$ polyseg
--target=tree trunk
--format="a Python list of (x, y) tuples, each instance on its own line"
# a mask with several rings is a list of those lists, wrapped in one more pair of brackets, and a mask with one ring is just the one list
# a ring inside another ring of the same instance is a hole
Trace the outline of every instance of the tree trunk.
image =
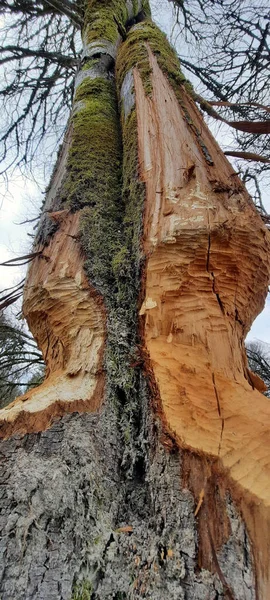
[(151, 22), (148, 4), (143, 3), (147, 18), (142, 22), (127, 21), (140, 12), (141, 2), (91, 0), (86, 14), (82, 68), (77, 77), (73, 113), (48, 191), (35, 247), (42, 251), (29, 268), (24, 297), (24, 313), (47, 363), (46, 382), (1, 410), (1, 527), (1, 600), (112, 600), (130, 598), (186, 600), (268, 600), (270, 592), (269, 569), (269, 400), (262, 395), (263, 385), (259, 378), (248, 371), (243, 342), (253, 320), (263, 306), (269, 278), (269, 234), (240, 180), (214, 141), (192, 99), (192, 91), (179, 70), (178, 60), (165, 37)]

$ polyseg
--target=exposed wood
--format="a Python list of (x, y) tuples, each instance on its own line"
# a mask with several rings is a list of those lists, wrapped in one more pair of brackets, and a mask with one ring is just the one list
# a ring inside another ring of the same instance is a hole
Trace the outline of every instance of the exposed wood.
[(32, 431), (40, 431), (46, 429), (56, 417), (71, 411), (97, 411), (102, 401), (103, 374), (102, 369), (102, 358), (105, 332), (105, 311), (101, 300), (95, 290), (90, 286), (83, 269), (83, 256), (77, 239), (79, 219), (79, 213), (70, 214), (61, 223), (60, 227), (43, 253), (49, 260), (43, 260), (39, 257), (35, 258), (28, 273), (24, 295), (24, 313), (28, 321), (29, 326), (41, 349), (47, 365), (47, 377), (44, 383), (37, 388), (28, 392), (0, 411), (0, 435), (5, 436), (18, 431), (25, 433)]
[[(147, 256), (145, 298), (141, 311), (145, 322), (145, 342), (158, 388), (165, 420), (182, 447), (189, 447), (216, 457), (237, 486), (239, 496), (253, 497), (266, 511), (267, 521), (263, 526), (266, 534), (269, 521), (270, 491), (269, 486), (270, 464), (270, 401), (252, 387), (248, 378), (246, 360), (244, 353), (244, 338), (253, 320), (263, 307), (269, 279), (269, 235), (243, 186), (203, 123), (199, 113), (183, 89), (183, 110), (179, 104), (166, 78), (159, 68), (155, 57), (150, 53), (153, 91), (151, 97), (146, 97), (139, 74), (135, 69), (135, 81), (141, 173), (147, 189), (144, 232), (144, 243)], [(262, 555), (257, 546), (255, 550), (259, 572), (260, 600), (268, 598), (269, 585), (268, 554)], [(201, 132), (201, 140), (196, 139), (195, 128)], [(187, 125), (187, 114), (196, 128)], [(257, 511), (257, 528), (262, 525)], [(251, 521), (247, 526), (254, 530)], [(209, 164), (209, 155), (214, 163)]]

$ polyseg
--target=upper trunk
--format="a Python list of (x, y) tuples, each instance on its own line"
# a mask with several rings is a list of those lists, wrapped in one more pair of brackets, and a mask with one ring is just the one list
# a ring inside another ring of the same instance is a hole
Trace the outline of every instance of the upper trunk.
[(2, 436), (10, 438), (1, 444), (6, 482), (2, 513), (4, 531), (1, 590), (3, 598), (61, 600), (78, 599), (139, 598), (267, 600), (270, 590), (268, 559), (270, 538), (269, 515), (269, 402), (255, 387), (262, 390), (262, 382), (248, 371), (243, 342), (252, 321), (263, 305), (269, 278), (269, 235), (238, 177), (211, 136), (193, 102), (192, 91), (180, 73), (177, 58), (162, 33), (150, 22), (148, 2), (91, 0), (85, 13), (83, 66), (77, 77), (73, 112), (47, 197), (35, 246), (43, 252), (30, 266), (25, 292), (24, 313), (48, 364), (45, 382), (0, 412)]

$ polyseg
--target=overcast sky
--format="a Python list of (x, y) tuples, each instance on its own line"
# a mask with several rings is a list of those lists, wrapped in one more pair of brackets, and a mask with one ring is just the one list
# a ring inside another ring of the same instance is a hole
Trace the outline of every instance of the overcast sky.
[[(7, 192), (5, 185), (0, 185), (0, 262), (25, 254), (31, 250), (31, 238), (27, 234), (32, 232), (31, 224), (19, 225), (17, 224), (28, 219), (32, 219), (38, 215), (39, 209), (43, 196), (40, 189), (45, 187), (46, 183), (40, 178), (39, 187), (35, 182), (23, 177), (20, 173), (15, 173), (9, 184)], [(270, 300), (269, 296), (264, 311), (257, 318), (247, 339), (258, 339), (270, 344)], [(0, 267), (0, 290), (9, 287), (20, 281), (23, 277), (25, 273), (25, 268), (5, 267)], [(154, 10), (154, 16), (159, 25), (169, 33), (173, 30), (174, 19), (172, 6), (168, 5), (164, 8), (164, 2)], [(217, 137), (221, 136), (220, 130), (220, 126), (216, 124), (215, 128)], [(266, 208), (270, 211), (270, 201), (264, 198)], [(224, 139), (224, 132), (222, 136)]]

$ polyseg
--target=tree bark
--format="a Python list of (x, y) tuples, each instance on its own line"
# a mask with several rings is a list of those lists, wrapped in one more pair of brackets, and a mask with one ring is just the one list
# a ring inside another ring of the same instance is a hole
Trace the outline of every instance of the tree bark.
[(193, 102), (176, 57), (163, 34), (151, 22), (148, 3), (143, 2), (146, 20), (133, 24), (142, 7), (141, 2), (89, 0), (83, 33), (84, 49), (81, 69), (77, 76), (73, 111), (48, 191), (34, 250), (42, 250), (29, 268), (24, 297), (24, 313), (47, 363), (46, 382), (1, 410), (1, 574), (0, 593), (3, 600), (114, 600), (128, 598), (187, 600), (267, 600), (269, 596), (269, 428), (270, 406), (260, 379), (248, 371), (243, 342), (253, 320), (263, 306), (269, 279), (269, 234), (243, 186), (209, 132)]

